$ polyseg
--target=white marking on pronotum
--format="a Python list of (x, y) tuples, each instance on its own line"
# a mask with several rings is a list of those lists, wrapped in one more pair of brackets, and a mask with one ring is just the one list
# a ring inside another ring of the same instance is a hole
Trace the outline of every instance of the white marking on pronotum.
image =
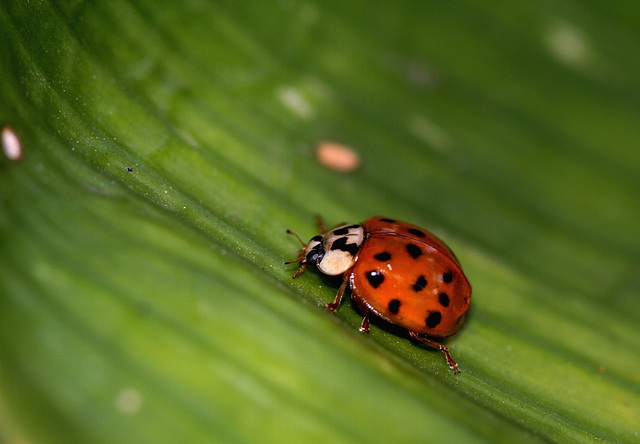
[(16, 161), (20, 160), (22, 157), (22, 148), (21, 143), (16, 133), (11, 127), (7, 125), (2, 128), (2, 143), (3, 151), (5, 155), (9, 160)]

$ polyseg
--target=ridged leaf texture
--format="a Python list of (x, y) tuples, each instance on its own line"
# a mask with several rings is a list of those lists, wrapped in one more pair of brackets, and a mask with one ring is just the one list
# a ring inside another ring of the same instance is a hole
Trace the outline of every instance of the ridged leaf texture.
[[(22, 160), (0, 159), (0, 440), (13, 443), (304, 442), (348, 443), (485, 442), (638, 442), (640, 438), (640, 80), (640, 8), (634, 2), (401, 2), (136, 0), (50, 2), (6, 0), (0, 7), (0, 125), (15, 133), (21, 142)], [(369, 336), (358, 332), (361, 317), (348, 301), (333, 316), (322, 307), (333, 298), (340, 283), (310, 271), (293, 281), (298, 242), (284, 231), (290, 228), (306, 239), (318, 233), (313, 220), (318, 213), (331, 225), (382, 215), (412, 222), (441, 236), (454, 250), (473, 286), (472, 306), (464, 330), (446, 341), (463, 372), (454, 376), (440, 353), (410, 341), (405, 331), (374, 321)], [(341, 174), (318, 163), (314, 149), (321, 141), (334, 141), (355, 149), (362, 162), (356, 171)]]

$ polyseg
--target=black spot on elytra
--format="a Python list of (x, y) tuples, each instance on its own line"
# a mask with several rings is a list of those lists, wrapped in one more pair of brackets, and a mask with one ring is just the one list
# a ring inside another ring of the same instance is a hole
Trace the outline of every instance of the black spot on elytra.
[(396, 223), (396, 221), (392, 219), (384, 218), (383, 218), (378, 219), (382, 222), (392, 223)]
[(383, 274), (378, 270), (374, 270), (366, 273), (366, 277), (368, 281), (373, 288), (377, 288), (380, 284), (382, 284), (385, 279)]
[(409, 230), (408, 228), (409, 233), (419, 237), (426, 237), (426, 234), (422, 231), (414, 228), (410, 228)]
[(426, 323), (427, 327), (431, 328), (435, 328), (436, 326), (440, 324), (442, 317), (440, 312), (436, 311), (432, 312), (430, 312), (426, 319)]
[(440, 302), (442, 306), (447, 307), (449, 306), (450, 300), (449, 296), (445, 293), (440, 293), (439, 296), (439, 302)]
[(353, 255), (357, 253), (359, 249), (358, 245), (354, 243), (347, 244), (348, 238), (346, 237), (342, 237), (335, 240), (331, 246), (331, 251), (339, 250), (348, 252)]
[(422, 250), (416, 245), (410, 243), (406, 245), (407, 252), (411, 255), (414, 260), (423, 254)]
[(374, 257), (376, 260), (384, 262), (389, 261), (391, 257), (391, 254), (387, 252), (383, 252), (376, 254)]
[(422, 291), (427, 285), (428, 284), (426, 278), (422, 275), (418, 277), (418, 278), (413, 286), (413, 290), (417, 292)]
[(443, 282), (447, 283), (451, 283), (453, 280), (453, 275), (451, 272), (447, 272), (442, 275)]
[(401, 303), (401, 301), (397, 299), (394, 299), (390, 301), (388, 305), (388, 310), (393, 314), (398, 314)]

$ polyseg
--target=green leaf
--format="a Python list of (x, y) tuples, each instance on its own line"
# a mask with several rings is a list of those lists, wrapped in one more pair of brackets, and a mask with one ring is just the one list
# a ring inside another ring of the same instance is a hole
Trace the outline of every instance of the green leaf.
[[(0, 124), (21, 140), (22, 161), (0, 158), (0, 437), (6, 442), (634, 442), (640, 436), (640, 158), (638, 151), (640, 9), (630, 2), (504, 2), (476, 5), (460, 2), (243, 2), (169, 1), (21, 2), (9, 0), (0, 9)], [(293, 282), (297, 241), (285, 233), (287, 227), (310, 239), (317, 213), (331, 224), (383, 215), (416, 223), (446, 239), (462, 263), (475, 291), (465, 329), (446, 341), (463, 372), (454, 376), (440, 352), (412, 343), (405, 331), (374, 321), (369, 336), (357, 332), (361, 317), (346, 301), (334, 316), (322, 308), (337, 292), (336, 282), (309, 271)], [(351, 174), (332, 171), (315, 160), (315, 145), (324, 140), (341, 142), (359, 153), (362, 166)]]

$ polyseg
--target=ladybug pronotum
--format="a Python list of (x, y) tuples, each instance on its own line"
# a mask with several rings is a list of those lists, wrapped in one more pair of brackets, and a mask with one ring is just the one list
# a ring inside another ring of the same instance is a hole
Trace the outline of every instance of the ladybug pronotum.
[(338, 308), (348, 285), (351, 290), (351, 297), (364, 315), (360, 331), (369, 332), (369, 317), (373, 315), (391, 323), (407, 329), (411, 338), (444, 352), (448, 364), (456, 374), (460, 371), (446, 346), (435, 340), (445, 338), (457, 332), (463, 324), (471, 299), (471, 287), (456, 257), (443, 241), (424, 229), (398, 220), (382, 217), (373, 217), (360, 224), (341, 225), (326, 232), (322, 221), (318, 220), (319, 230), (325, 234), (315, 236), (306, 244), (290, 230), (286, 231), (296, 236), (303, 246), (296, 260), (286, 263), (299, 263), (300, 267), (293, 277), (295, 279), (303, 273), (308, 265), (313, 265), (322, 273), (333, 276), (344, 275), (344, 279), (333, 302), (325, 306), (332, 312)]

